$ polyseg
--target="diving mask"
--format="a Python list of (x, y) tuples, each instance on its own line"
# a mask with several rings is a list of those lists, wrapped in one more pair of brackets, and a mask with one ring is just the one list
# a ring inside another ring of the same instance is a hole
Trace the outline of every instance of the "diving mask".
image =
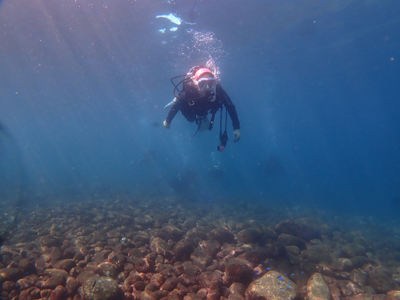
[(203, 91), (209, 91), (215, 89), (217, 83), (216, 79), (212, 78), (200, 78), (197, 82), (199, 89)]

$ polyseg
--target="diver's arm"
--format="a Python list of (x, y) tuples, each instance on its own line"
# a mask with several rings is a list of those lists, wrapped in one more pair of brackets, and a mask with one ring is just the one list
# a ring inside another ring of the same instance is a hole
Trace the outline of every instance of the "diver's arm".
[(217, 95), (220, 94), (221, 96), (221, 101), (227, 110), (232, 121), (233, 130), (240, 129), (240, 124), (239, 120), (235, 106), (232, 102), (230, 98), (226, 92), (224, 91), (220, 85), (217, 85)]
[(177, 98), (177, 100), (172, 106), (165, 120), (165, 122), (169, 125), (170, 125), (173, 119), (176, 115), (180, 109), (180, 102)]

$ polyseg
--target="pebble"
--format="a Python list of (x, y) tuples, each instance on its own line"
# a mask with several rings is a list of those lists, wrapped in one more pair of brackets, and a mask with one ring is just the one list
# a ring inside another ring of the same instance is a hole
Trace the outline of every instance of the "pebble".
[(48, 280), (44, 281), (41, 287), (43, 289), (55, 289), (58, 285), (64, 286), (66, 282), (66, 277), (60, 274), (59, 274), (49, 278)]
[(114, 279), (107, 277), (95, 275), (88, 278), (83, 284), (83, 291), (85, 300), (112, 300), (117, 298), (121, 293), (117, 283)]
[(260, 278), (254, 281), (250, 284), (246, 290), (245, 295), (246, 300), (270, 299), (279, 300), (294, 300), (300, 296), (298, 287), (294, 282), (289, 286), (283, 283), (291, 281), (286, 276), (278, 272), (274, 271), (269, 271), (264, 275)]
[(1, 284), (6, 281), (14, 281), (14, 282), (23, 277), (25, 273), (24, 272), (22, 269), (18, 268), (2, 268), (4, 269), (0, 269), (0, 284)]
[(325, 281), (323, 277), (320, 273), (313, 273), (311, 277), (307, 284), (307, 293), (306, 300), (330, 300), (331, 298), (331, 294), (328, 286)]

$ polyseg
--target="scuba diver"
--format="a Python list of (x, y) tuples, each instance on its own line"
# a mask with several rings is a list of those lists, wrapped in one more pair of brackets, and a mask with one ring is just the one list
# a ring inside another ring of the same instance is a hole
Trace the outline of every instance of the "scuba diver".
[[(222, 153), (227, 145), (228, 137), (226, 129), (227, 125), (227, 114), (228, 112), (234, 129), (233, 136), (233, 142), (238, 142), (240, 139), (240, 124), (235, 107), (228, 95), (222, 88), (216, 75), (209, 68), (201, 66), (194, 66), (187, 74), (174, 77), (171, 81), (175, 88), (173, 93), (175, 97), (165, 108), (171, 107), (171, 108), (163, 124), (169, 130), (172, 121), (179, 110), (190, 123), (195, 121), (198, 126), (195, 136), (202, 126), (202, 123), (208, 125), (208, 129), (211, 130), (213, 126), (216, 113), (220, 110), (220, 144), (216, 149)], [(225, 128), (223, 133), (222, 131), (223, 107), (226, 107), (225, 120)], [(181, 77), (185, 77), (176, 85), (173, 80)], [(211, 119), (209, 122), (206, 115), (211, 114)], [(181, 83), (182, 85), (182, 90), (178, 90)]]

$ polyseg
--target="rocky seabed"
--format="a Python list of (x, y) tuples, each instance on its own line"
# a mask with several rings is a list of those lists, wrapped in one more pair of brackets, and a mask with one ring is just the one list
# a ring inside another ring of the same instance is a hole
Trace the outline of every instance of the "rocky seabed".
[(173, 199), (149, 199), (145, 201), (89, 201), (82, 203), (58, 201), (51, 207), (38, 207), (27, 209), (20, 215), (18, 227), (13, 230), (11, 237), (0, 250), (0, 294), (3, 299), (97, 300), (126, 299), (155, 300), (209, 300), (227, 299), (231, 300), (344, 299), (348, 300), (375, 299), (389, 300), (400, 299), (400, 242), (395, 235), (379, 228), (373, 223), (328, 221), (324, 216), (308, 212), (294, 212), (289, 209), (276, 210), (265, 207), (235, 206), (227, 203), (211, 205), (185, 204)]

